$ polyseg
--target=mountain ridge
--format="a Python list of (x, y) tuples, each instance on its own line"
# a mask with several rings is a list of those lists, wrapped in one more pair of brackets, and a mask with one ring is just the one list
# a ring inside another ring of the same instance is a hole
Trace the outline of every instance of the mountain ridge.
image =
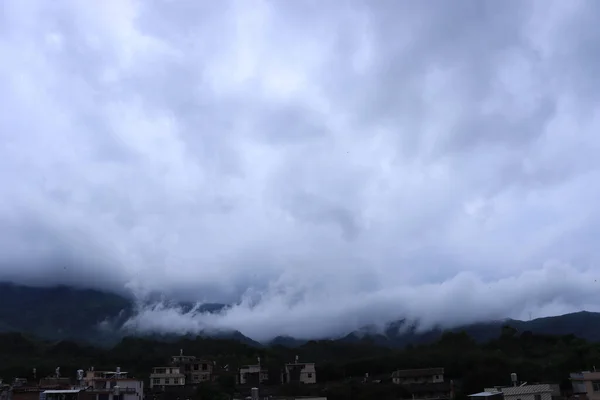
[[(51, 287), (34, 287), (0, 282), (0, 332), (22, 332), (46, 340), (70, 340), (98, 345), (112, 345), (133, 332), (123, 329), (123, 324), (136, 312), (136, 305), (133, 300), (117, 294), (90, 289), (80, 289), (62, 285)], [(367, 327), (330, 339), (343, 343), (369, 343), (394, 348), (431, 343), (439, 339), (444, 332), (457, 332), (464, 331), (480, 343), (498, 337), (506, 324), (521, 332), (529, 331), (537, 334), (571, 335), (590, 341), (600, 341), (600, 313), (582, 311), (558, 316), (539, 318), (528, 321), (510, 319), (474, 323), (447, 329), (435, 328), (419, 332), (417, 324), (401, 319), (388, 323), (382, 331)], [(265, 343), (259, 343), (238, 331), (226, 332), (203, 332), (199, 336), (233, 339), (252, 346), (280, 346), (292, 348), (300, 346), (312, 340), (287, 336), (278, 336)], [(218, 313), (230, 306), (218, 303), (207, 303), (199, 305), (189, 302), (164, 301), (170, 305), (175, 305), (188, 312), (195, 309), (201, 312)], [(136, 333), (137, 336), (169, 341), (186, 336), (177, 334)]]

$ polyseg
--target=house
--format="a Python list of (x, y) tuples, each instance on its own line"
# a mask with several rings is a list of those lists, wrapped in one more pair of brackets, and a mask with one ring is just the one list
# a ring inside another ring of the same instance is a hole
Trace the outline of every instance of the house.
[(428, 368), (424, 369), (418, 369), (398, 370), (392, 373), (392, 382), (395, 384), (399, 384), (403, 385), (410, 384), (439, 383), (444, 382), (444, 368)]
[(184, 386), (186, 381), (185, 375), (181, 373), (179, 367), (170, 366), (168, 367), (154, 367), (150, 376), (150, 389), (165, 389), (168, 387), (175, 387)]
[(57, 390), (62, 389), (66, 390), (71, 389), (72, 384), (71, 379), (67, 377), (54, 376), (50, 376), (45, 378), (40, 379), (39, 383), (39, 387), (48, 390), (54, 389)]
[(269, 381), (269, 373), (268, 369), (262, 367), (259, 358), (258, 364), (250, 365), (245, 365), (239, 368), (239, 373), (237, 379), (240, 385), (244, 385), (248, 384), (255, 385), (263, 383)]
[(573, 390), (573, 395), (580, 397), (586, 396), (590, 400), (600, 400), (600, 372), (592, 371), (582, 371), (584, 372), (570, 373), (570, 379), (572, 384)]
[(194, 356), (183, 355), (183, 350), (180, 350), (180, 355), (171, 357), (171, 365), (180, 367), (180, 370), (185, 376), (187, 384), (193, 384), (210, 381), (212, 377), (214, 363), (208, 360), (199, 359)]
[(504, 400), (552, 400), (553, 396), (560, 396), (560, 390), (558, 385), (545, 383), (539, 384), (528, 384), (526, 382), (518, 386), (515, 384), (514, 386), (489, 388), (484, 389), (485, 392), (497, 393), (501, 392), (503, 396)]
[(1, 380), (0, 381), (0, 400), (11, 400), (12, 398), (12, 390), (11, 386), (7, 384), (3, 384)]
[(80, 379), (81, 383), (86, 389), (86, 400), (143, 400), (144, 396), (144, 384), (142, 380), (136, 379), (129, 377), (127, 372), (122, 372), (118, 366), (115, 371), (95, 371), (92, 366), (83, 377), (83, 370), (80, 370), (82, 374)]
[(316, 371), (314, 363), (299, 363), (297, 355), (294, 363), (285, 364), (281, 379), (283, 384), (288, 383), (297, 382), (307, 384), (312, 384), (316, 383)]

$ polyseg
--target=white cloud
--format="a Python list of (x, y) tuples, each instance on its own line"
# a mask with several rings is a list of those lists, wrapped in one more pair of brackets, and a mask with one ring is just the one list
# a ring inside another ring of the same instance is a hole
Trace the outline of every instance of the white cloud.
[(298, 2), (124, 1), (99, 3), (24, 1), (8, 1), (0, 20), (0, 279), (32, 283), (71, 283), (139, 294), (157, 290), (193, 301), (230, 301), (253, 298), (221, 315), (190, 315), (170, 309), (143, 310), (131, 323), (141, 329), (196, 330), (204, 327), (233, 328), (260, 340), (281, 334), (312, 337), (339, 333), (364, 325), (403, 317), (420, 318), (426, 325), (597, 308), (600, 298), (593, 274), (599, 260), (592, 239), (598, 235), (597, 189), (599, 140), (597, 58), (592, 50), (598, 29), (591, 17), (598, 6), (593, 1), (455, 2), (440, 6), (425, 2)]

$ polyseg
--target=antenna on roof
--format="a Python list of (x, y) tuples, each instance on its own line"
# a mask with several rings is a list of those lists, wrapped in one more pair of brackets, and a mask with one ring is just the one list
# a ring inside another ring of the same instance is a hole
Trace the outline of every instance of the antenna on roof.
[(37, 372), (36, 368), (33, 368), (32, 373), (33, 371), (33, 378), (36, 379), (36, 376)]
[(298, 363), (299, 360), (299, 356), (297, 354), (295, 357), (295, 363)]
[(180, 356), (183, 356), (183, 349), (180, 349)]
[(56, 367), (55, 372), (55, 374), (56, 378), (60, 378), (60, 367)]
[(257, 359), (259, 367), (261, 363), (261, 358), (259, 357)]

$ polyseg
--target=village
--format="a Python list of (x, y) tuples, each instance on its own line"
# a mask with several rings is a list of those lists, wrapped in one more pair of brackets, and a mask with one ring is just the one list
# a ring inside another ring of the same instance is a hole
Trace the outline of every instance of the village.
[[(91, 367), (85, 371), (80, 368), (74, 377), (61, 376), (60, 367), (56, 368), (54, 375), (35, 381), (36, 370), (32, 370), (34, 381), (23, 378), (16, 378), (11, 382), (0, 382), (0, 400), (163, 400), (167, 399), (188, 400), (198, 397), (197, 387), (216, 381), (222, 375), (235, 376), (236, 391), (240, 395), (231, 399), (272, 400), (297, 399), (310, 400), (328, 400), (322, 396), (283, 396), (275, 394), (277, 386), (290, 385), (314, 385), (318, 384), (315, 363), (302, 362), (296, 357), (294, 361), (283, 365), (277, 378), (277, 383), (273, 385), (273, 373), (261, 364), (260, 357), (254, 365), (244, 365), (231, 372), (228, 365), (218, 367), (215, 362), (189, 355), (184, 355), (182, 349), (179, 355), (173, 356), (162, 366), (152, 367), (146, 380), (137, 378), (117, 366), (114, 371), (99, 371)], [(510, 374), (510, 384), (484, 388), (478, 393), (461, 395), (472, 400), (600, 400), (600, 372), (593, 371), (570, 373), (572, 390), (561, 390), (558, 383), (520, 382), (517, 373)], [(364, 384), (380, 384), (389, 383), (406, 389), (407, 396), (401, 396), (413, 400), (455, 400), (461, 382), (445, 379), (443, 367), (429, 368), (397, 370), (388, 375), (370, 377), (368, 373), (358, 380)]]

